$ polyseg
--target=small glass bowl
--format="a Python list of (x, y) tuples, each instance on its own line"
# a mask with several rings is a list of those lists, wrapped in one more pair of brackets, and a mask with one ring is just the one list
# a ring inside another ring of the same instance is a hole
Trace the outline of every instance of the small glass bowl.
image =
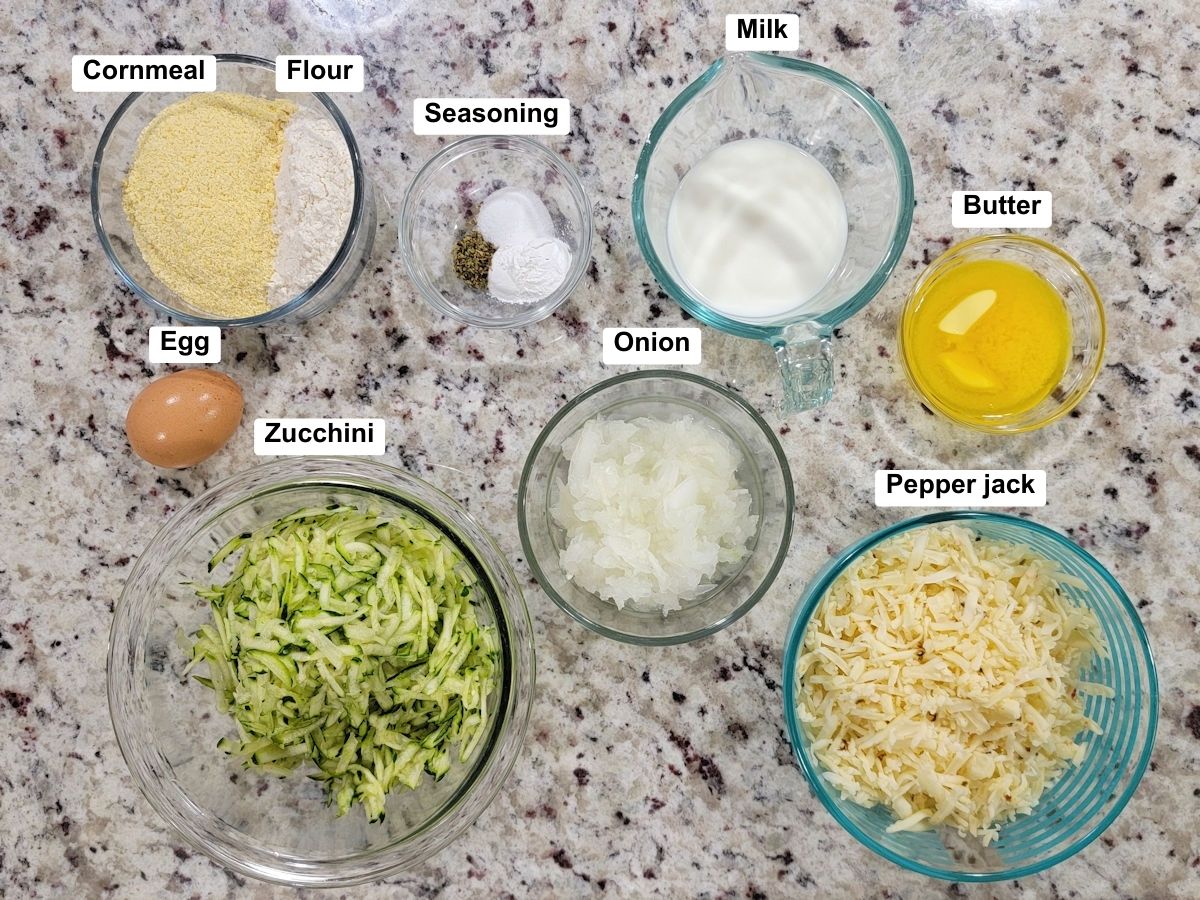
[[(518, 490), (518, 524), (522, 545), (536, 580), (549, 597), (577, 621), (608, 638), (643, 645), (667, 645), (694, 641), (723, 629), (749, 611), (765, 594), (779, 573), (790, 544), (794, 509), (794, 492), (790, 468), (773, 430), (743, 398), (705, 378), (675, 371), (649, 370), (627, 373), (592, 386), (562, 408), (541, 431), (527, 457)], [(559, 562), (566, 536), (551, 516), (554, 487), (565, 478), (569, 464), (563, 453), (563, 443), (589, 420), (649, 417), (670, 420), (688, 414), (727, 435), (743, 457), (736, 473), (739, 483), (752, 494), (751, 514), (758, 517), (757, 532), (749, 543), (750, 551), (740, 567), (707, 592), (664, 616), (660, 611), (619, 608), (612, 602), (582, 589), (567, 577)]]
[[(224, 866), (251, 877), (302, 887), (337, 887), (375, 880), (422, 863), (463, 832), (494, 799), (519, 756), (532, 705), (534, 682), (533, 634), (519, 583), (499, 548), (458, 504), (423, 481), (389, 466), (359, 460), (306, 458), (261, 465), (222, 482), (188, 504), (161, 528), (135, 564), (115, 610), (108, 661), (108, 698), (117, 741), (137, 785), (156, 811), (192, 846)], [(464, 554), (486, 588), (477, 607), (481, 622), (496, 627), (501, 648), (499, 684), (493, 699), (491, 728), (467, 762), (457, 760), (439, 782), (425, 777), (417, 790), (398, 788), (388, 795), (385, 821), (370, 825), (360, 808), (338, 818), (326, 802), (323, 788), (299, 770), (284, 778), (253, 774), (216, 747), (219, 738), (235, 734), (234, 721), (220, 712), (210, 690), (182, 674), (188, 659), (179, 641), (211, 620), (209, 605), (197, 597), (190, 583), (208, 581), (207, 560), (233, 535), (253, 530), (299, 508), (332, 502), (369, 503), (412, 510), (449, 536)]]
[[(521, 137), (481, 136), (459, 140), (443, 148), (423, 166), (405, 194), (400, 219), (400, 250), (410, 277), (428, 303), (442, 314), (472, 325), (493, 329), (518, 328), (540, 321), (553, 313), (569, 296), (590, 264), (593, 229), (591, 205), (576, 172), (555, 153), (533, 140)], [(502, 302), (487, 292), (471, 288), (454, 273), (451, 261), (452, 250), (487, 196), (504, 187), (526, 188), (538, 193), (550, 212), (556, 237), (568, 246), (572, 254), (571, 266), (561, 286), (543, 300), (532, 304)]]
[[(1039, 238), (1014, 234), (995, 234), (968, 239), (951, 247), (930, 264), (914, 286), (902, 311), (898, 328), (900, 351), (908, 381), (928, 406), (954, 423), (983, 432), (997, 434), (1029, 432), (1050, 424), (1070, 412), (1088, 392), (1100, 372), (1106, 335), (1104, 308), (1095, 284), (1077, 262), (1061, 249)], [(1070, 325), (1071, 349), (1066, 367), (1058, 383), (1039, 404), (1019, 414), (991, 415), (976, 419), (965, 418), (922, 383), (912, 357), (911, 325), (926, 291), (936, 280), (963, 263), (982, 259), (1007, 261), (1031, 269), (1051, 284), (1063, 298)]]
[[(1086, 847), (1109, 827), (1129, 801), (1147, 767), (1154, 742), (1158, 716), (1158, 682), (1148, 640), (1132, 602), (1110, 573), (1091, 555), (1057, 532), (1028, 520), (988, 512), (948, 511), (912, 518), (880, 530), (842, 551), (816, 575), (797, 604), (786, 639), (783, 666), (784, 717), (794, 755), (813, 791), (838, 823), (868, 848), (904, 868), (932, 877), (961, 882), (1005, 881), (1028, 876), (1058, 864)], [(867, 808), (847, 799), (824, 779), (796, 714), (797, 685), (795, 671), (809, 622), (833, 582), (854, 562), (877, 545), (908, 530), (943, 523), (962, 525), (985, 537), (1025, 545), (1087, 585), (1081, 589), (1063, 584), (1062, 589), (1072, 601), (1090, 607), (1098, 618), (1111, 653), (1108, 659), (1095, 658), (1082, 679), (1112, 687), (1116, 697), (1087, 696), (1084, 711), (1103, 728), (1103, 734), (1080, 736), (1088, 751), (1082, 763), (1067, 770), (1043, 795), (1032, 811), (999, 828), (999, 838), (984, 848), (980, 841), (961, 837), (951, 829), (887, 833), (894, 816), (884, 807)]]
[(374, 240), (377, 222), (373, 190), (363, 171), (361, 157), (350, 127), (333, 101), (324, 93), (278, 93), (275, 89), (275, 64), (270, 60), (239, 54), (216, 54), (216, 90), (246, 94), (271, 100), (284, 99), (329, 118), (346, 142), (353, 168), (354, 197), (348, 229), (333, 260), (312, 285), (285, 304), (253, 316), (226, 320), (193, 306), (164, 284), (151, 270), (139, 250), (122, 204), (123, 184), (142, 132), (152, 119), (166, 107), (190, 95), (182, 93), (131, 93), (118, 107), (103, 132), (94, 157), (91, 182), (91, 210), (97, 234), (108, 260), (126, 287), (155, 310), (183, 323), (224, 327), (254, 326), (303, 321), (327, 310), (348, 293), (366, 265)]

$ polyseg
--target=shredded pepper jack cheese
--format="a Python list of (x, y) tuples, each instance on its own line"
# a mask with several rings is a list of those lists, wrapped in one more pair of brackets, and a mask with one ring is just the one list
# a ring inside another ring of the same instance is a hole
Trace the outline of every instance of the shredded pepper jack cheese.
[(142, 132), (124, 185), (123, 204), (139, 249), (154, 274), (189, 303), (215, 316), (239, 318), (267, 311), (267, 287), (272, 277), (278, 240), (272, 226), (276, 200), (275, 183), (284, 149), (284, 127), (297, 107), (289, 101), (273, 101), (233, 92), (197, 93), (162, 110)]
[(826, 779), (847, 798), (866, 806), (887, 805), (897, 818), (889, 831), (922, 830), (945, 824), (988, 843), (998, 837), (998, 826), (1032, 810), (1045, 790), (1070, 766), (1082, 762), (1087, 744), (1074, 742), (1082, 732), (1100, 733), (1100, 727), (1084, 714), (1084, 693), (1112, 696), (1111, 688), (1079, 680), (1095, 653), (1108, 656), (1099, 622), (1091, 610), (1074, 604), (1058, 589), (1060, 584), (1082, 585), (1024, 546), (981, 538), (962, 526), (917, 528), (892, 538), (860, 557), (837, 579), (812, 616), (797, 665), (797, 713)]

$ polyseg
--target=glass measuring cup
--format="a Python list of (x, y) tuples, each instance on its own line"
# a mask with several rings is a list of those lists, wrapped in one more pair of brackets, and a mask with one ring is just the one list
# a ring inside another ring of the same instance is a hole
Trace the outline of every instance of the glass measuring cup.
[[(902, 140), (882, 106), (862, 88), (836, 72), (805, 61), (748, 52), (720, 58), (669, 105), (654, 126), (637, 164), (633, 194), (634, 227), (642, 254), (662, 288), (697, 320), (728, 333), (764, 341), (774, 346), (784, 382), (783, 413), (791, 413), (824, 405), (832, 395), (832, 330), (859, 310), (880, 290), (896, 264), (908, 238), (913, 213), (913, 184), (910, 164)], [(683, 176), (712, 150), (727, 142), (752, 137), (771, 138), (791, 143), (817, 159), (833, 176), (845, 202), (848, 226), (845, 253), (822, 290), (787, 313), (771, 319), (738, 320), (712, 310), (687, 284), (672, 259), (667, 240), (667, 221), (672, 199)]]

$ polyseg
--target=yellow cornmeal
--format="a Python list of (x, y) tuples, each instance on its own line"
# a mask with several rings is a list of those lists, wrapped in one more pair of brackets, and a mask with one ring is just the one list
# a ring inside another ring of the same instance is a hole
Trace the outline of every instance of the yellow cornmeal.
[(150, 269), (169, 287), (197, 308), (218, 317), (239, 318), (268, 311), (267, 287), (273, 273), (278, 240), (272, 226), (276, 201), (275, 184), (284, 148), (284, 126), (297, 108), (291, 101), (271, 101), (235, 92), (196, 93), (163, 109), (142, 132), (124, 185), (123, 204), (138, 246)]

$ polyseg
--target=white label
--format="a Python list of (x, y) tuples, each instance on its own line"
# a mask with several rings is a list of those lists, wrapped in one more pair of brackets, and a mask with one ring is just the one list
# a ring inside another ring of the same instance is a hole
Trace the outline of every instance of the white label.
[(726, 50), (731, 51), (775, 51), (798, 51), (800, 43), (798, 14), (731, 14), (726, 16)]
[(604, 328), (602, 335), (602, 360), (604, 364), (613, 365), (662, 364), (687, 365), (697, 365), (701, 363), (701, 330), (697, 328), (674, 327), (666, 328), (638, 328)]
[(148, 360), (151, 364), (205, 363), (209, 364), (221, 362), (221, 332), (219, 327), (213, 326), (151, 326), (149, 335)]
[(384, 455), (385, 451), (385, 420), (381, 418), (352, 418), (348, 419), (316, 418), (256, 418), (254, 424), (254, 453), (261, 456), (294, 456), (317, 455), (360, 456)]
[(877, 470), (875, 474), (875, 502), (878, 507), (1040, 507), (1046, 504), (1046, 474), (1044, 470)]
[(207, 92), (216, 90), (216, 61), (213, 55), (74, 55), (72, 59), (72, 89), (77, 92)]
[(364, 87), (364, 64), (362, 55), (279, 55), (275, 62), (276, 88), (277, 92), (361, 92)]
[(1049, 228), (1052, 224), (1052, 195), (1050, 191), (954, 191), (952, 197), (952, 226), (956, 228), (985, 228), (1002, 227)]
[(514, 135), (568, 135), (570, 128), (570, 105), (568, 99), (534, 98), (525, 99), (469, 98), (438, 97), (414, 99), (413, 128), (415, 135), (466, 135), (489, 134)]

